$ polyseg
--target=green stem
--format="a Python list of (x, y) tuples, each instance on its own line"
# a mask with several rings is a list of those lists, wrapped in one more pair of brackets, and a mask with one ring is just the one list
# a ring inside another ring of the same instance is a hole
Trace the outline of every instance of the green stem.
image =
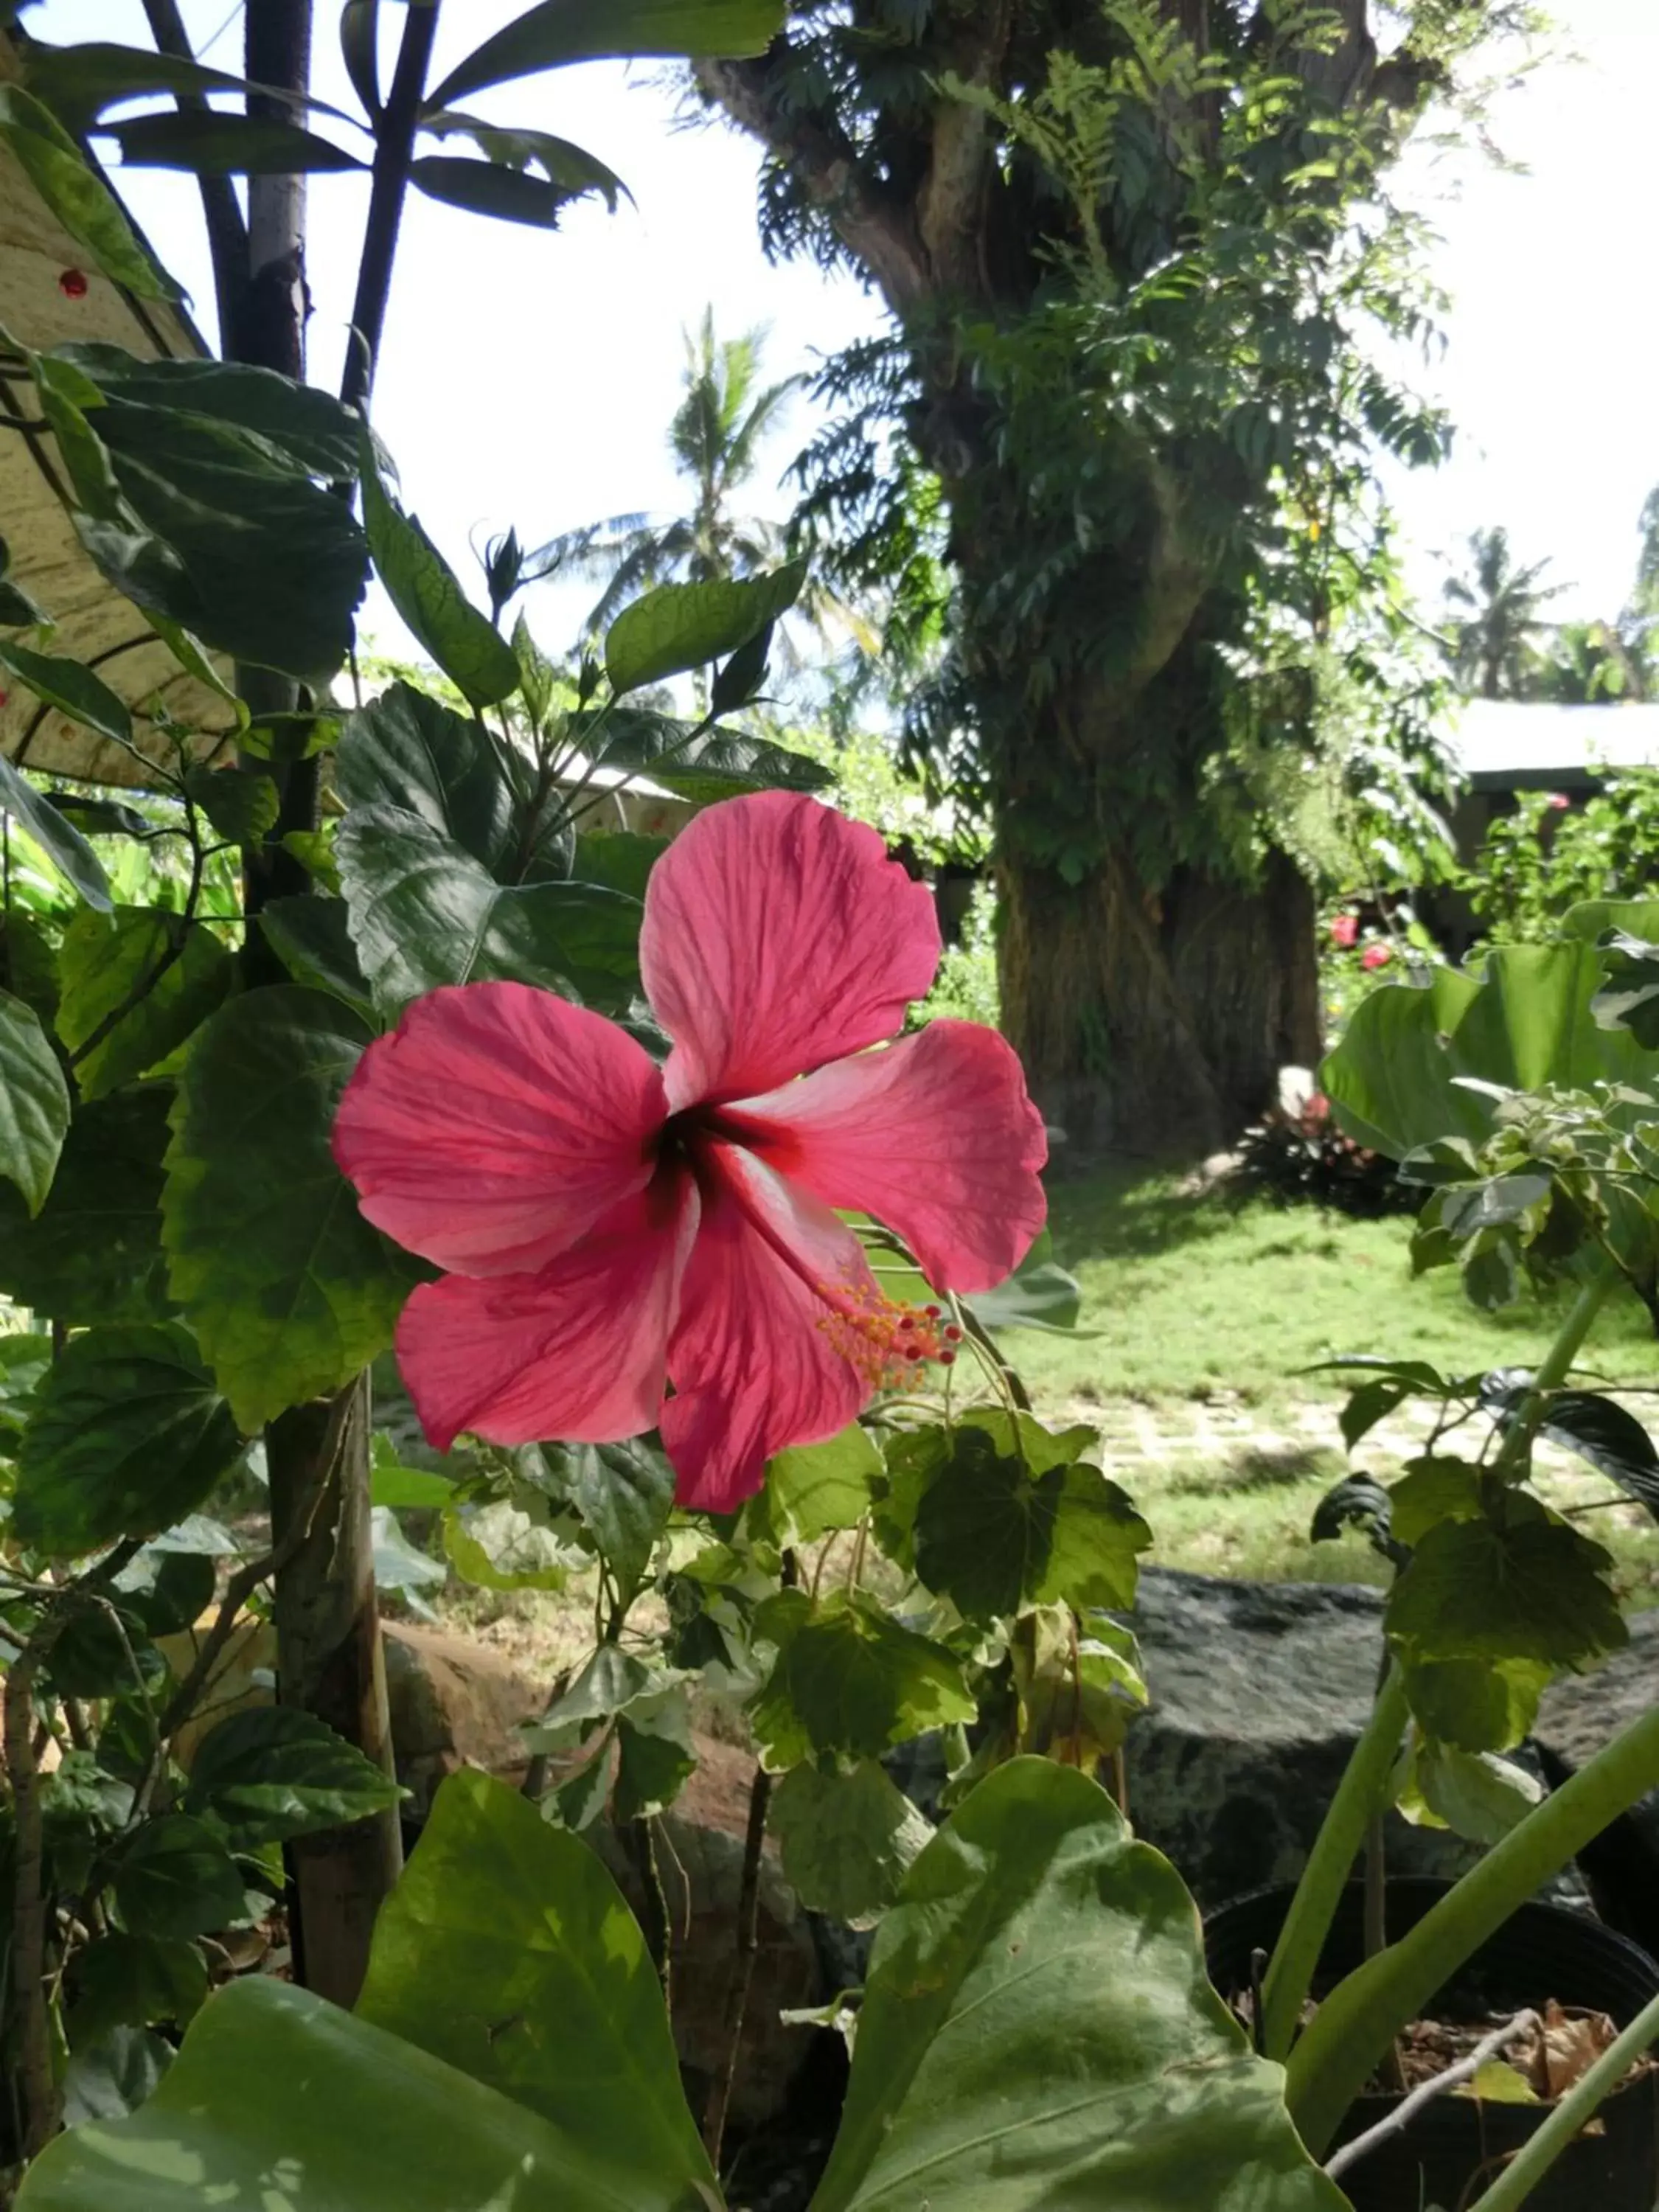
[(1557, 2157), (1571, 2143), (1631, 2067), (1659, 2038), (1659, 1997), (1656, 1997), (1574, 2085), (1494, 2183), (1476, 2202), (1472, 2212), (1511, 2212), (1521, 2205)]
[(1525, 1460), (1546, 1411), (1548, 1397), (1564, 1383), (1602, 1304), (1624, 1275), (1615, 1262), (1605, 1261), (1581, 1289), (1534, 1376), (1530, 1389), (1494, 1462), (1494, 1471), (1506, 1474)]
[(1282, 2062), (1288, 2054), (1339, 1901), (1372, 1818), (1379, 1806), (1410, 1715), (1401, 1668), (1390, 1664), (1370, 1719), (1354, 1750), (1317, 1837), (1275, 1948), (1263, 1987), (1262, 2051), (1268, 2058)]
[(1530, 1897), (1616, 1818), (1659, 1784), (1659, 1711), (1656, 1707), (1632, 1725), (1504, 1837), (1406, 1936), (1347, 1977), (1330, 1993), (1289, 2056), (1286, 2094), (1291, 2116), (1314, 2157), (1322, 2156), (1337, 2125), (1390, 2042), (1455, 1971)]

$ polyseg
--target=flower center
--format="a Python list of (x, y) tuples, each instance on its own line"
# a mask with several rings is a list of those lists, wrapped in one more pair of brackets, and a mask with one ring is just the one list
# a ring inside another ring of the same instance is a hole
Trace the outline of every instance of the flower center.
[(872, 1285), (841, 1286), (821, 1283), (815, 1286), (831, 1310), (817, 1322), (837, 1352), (852, 1364), (873, 1390), (888, 1390), (910, 1388), (927, 1363), (950, 1367), (954, 1363), (963, 1332), (946, 1321), (938, 1305), (914, 1306), (892, 1298)]

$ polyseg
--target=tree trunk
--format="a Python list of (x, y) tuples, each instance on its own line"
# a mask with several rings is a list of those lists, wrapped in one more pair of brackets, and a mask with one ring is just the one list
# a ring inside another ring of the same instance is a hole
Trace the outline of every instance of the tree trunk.
[(1192, 866), (1178, 870), (1158, 896), (1146, 892), (1129, 853), (1114, 845), (1079, 884), (1006, 851), (998, 867), (1004, 915), (999, 959), (1006, 1025), (1043, 1113), (1079, 1151), (1116, 1150), (1152, 1158), (1200, 1156), (1228, 1143), (1273, 1100), (1280, 1066), (1316, 1064), (1321, 1048), (1312, 895), (1291, 862), (1274, 853), (1254, 887)]

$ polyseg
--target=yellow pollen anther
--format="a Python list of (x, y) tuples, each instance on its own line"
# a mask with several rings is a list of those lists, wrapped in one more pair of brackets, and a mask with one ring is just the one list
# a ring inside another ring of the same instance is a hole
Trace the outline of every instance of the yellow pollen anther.
[(818, 1322), (836, 1352), (854, 1366), (873, 1390), (895, 1389), (910, 1386), (925, 1362), (953, 1364), (961, 1330), (945, 1322), (939, 1306), (915, 1307), (891, 1298), (867, 1284), (835, 1285), (821, 1283), (817, 1286), (830, 1309)]

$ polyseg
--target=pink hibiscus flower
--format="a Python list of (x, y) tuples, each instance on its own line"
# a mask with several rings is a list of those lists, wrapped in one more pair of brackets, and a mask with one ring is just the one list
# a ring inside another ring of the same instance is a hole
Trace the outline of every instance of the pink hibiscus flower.
[(980, 1291), (1016, 1268), (1044, 1220), (1045, 1135), (1013, 1052), (992, 1030), (943, 1020), (879, 1049), (933, 981), (941, 947), (931, 894), (887, 858), (878, 836), (810, 799), (770, 793), (710, 807), (679, 834), (649, 879), (641, 944), (643, 983), (672, 1049), (663, 1067), (615, 1024), (538, 988), (503, 981), (443, 988), (418, 1001), (363, 1055), (338, 1108), (333, 1150), (371, 1223), (447, 1272), (411, 1295), (397, 1332), (400, 1366), (428, 1437), (443, 1449), (464, 1430), (504, 1444), (555, 1438), (605, 1443), (660, 1428), (684, 1504), (725, 1511), (758, 1488), (774, 1452), (836, 1434), (883, 1388), (952, 1352), (955, 1334), (935, 1307), (904, 1308), (882, 1295), (860, 1241), (835, 1209), (868, 1212), (902, 1237), (939, 1289)]
[(1362, 968), (1368, 971), (1374, 971), (1389, 963), (1392, 957), (1390, 945), (1379, 942), (1374, 942), (1366, 947), (1362, 955)]
[(1330, 926), (1330, 936), (1333, 943), (1340, 949), (1351, 949), (1356, 943), (1358, 933), (1358, 921), (1353, 915), (1342, 914), (1334, 918)]

